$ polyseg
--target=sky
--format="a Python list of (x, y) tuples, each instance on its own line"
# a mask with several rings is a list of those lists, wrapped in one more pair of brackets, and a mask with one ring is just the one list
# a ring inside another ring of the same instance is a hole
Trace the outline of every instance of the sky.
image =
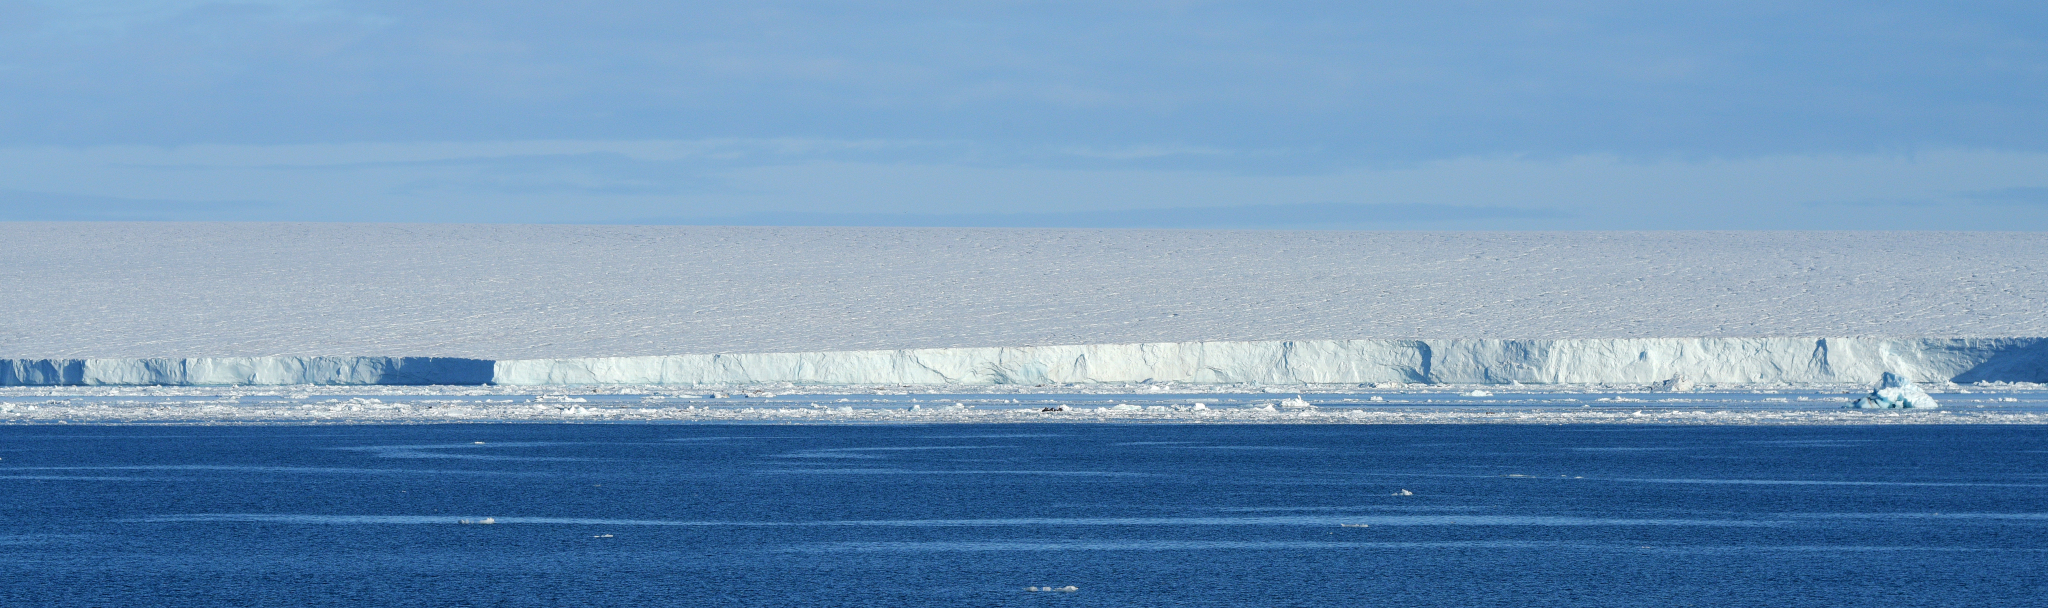
[(0, 0), (0, 220), (163, 220), (1435, 230), (1887, 229), (2048, 230), (2048, 6), (2038, 2), (1023, 2), (695, 2)]

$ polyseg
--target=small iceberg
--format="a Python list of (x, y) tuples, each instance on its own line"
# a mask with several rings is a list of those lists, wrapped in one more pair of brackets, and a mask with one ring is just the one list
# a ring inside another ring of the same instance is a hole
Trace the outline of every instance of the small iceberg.
[(1462, 393), (1460, 395), (1471, 397), (1489, 397), (1494, 396), (1494, 393), (1489, 391), (1476, 389), (1468, 392)]
[(1938, 403), (1914, 383), (1895, 373), (1885, 372), (1877, 386), (1872, 393), (1851, 403), (1846, 407), (1858, 409), (1918, 409), (1939, 408)]
[(1410, 491), (1406, 489), (1402, 489), (1397, 492), (1392, 494), (1392, 496), (1413, 496), (1414, 494)]
[(1651, 390), (1654, 392), (1691, 392), (1695, 387), (1694, 383), (1682, 374), (1677, 374), (1671, 378), (1652, 385)]
[(1300, 395), (1282, 401), (1278, 404), (1280, 408), (1287, 409), (1312, 409), (1316, 407), (1305, 400)]
[(487, 517), (479, 520), (475, 520), (463, 519), (459, 520), (459, 524), (469, 524), (488, 525), (497, 523), (494, 518)]

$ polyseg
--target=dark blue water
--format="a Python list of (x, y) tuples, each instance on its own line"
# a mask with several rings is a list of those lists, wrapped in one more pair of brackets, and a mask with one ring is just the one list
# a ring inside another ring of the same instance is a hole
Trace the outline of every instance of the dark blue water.
[(0, 427), (0, 605), (113, 606), (769, 606), (2048, 606), (2048, 429), (2037, 427), (1675, 427), (1036, 425), (1006, 426), (696, 426), (528, 425), (309, 427)]

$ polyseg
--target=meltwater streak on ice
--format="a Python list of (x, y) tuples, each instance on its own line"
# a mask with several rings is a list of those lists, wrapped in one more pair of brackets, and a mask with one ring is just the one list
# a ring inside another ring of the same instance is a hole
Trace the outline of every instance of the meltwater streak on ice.
[(1690, 381), (1722, 384), (1871, 382), (1890, 371), (1916, 381), (2048, 381), (2048, 338), (1676, 338), (1528, 340), (1491, 339), (1321, 340), (1115, 344), (506, 360), (382, 357), (253, 357), (173, 359), (0, 359), (0, 385), (504, 384), (509, 385), (650, 384), (748, 384), (753, 383), (958, 385), (1174, 382), (1298, 384), (1302, 383), (1557, 384), (1653, 383), (1681, 376)]

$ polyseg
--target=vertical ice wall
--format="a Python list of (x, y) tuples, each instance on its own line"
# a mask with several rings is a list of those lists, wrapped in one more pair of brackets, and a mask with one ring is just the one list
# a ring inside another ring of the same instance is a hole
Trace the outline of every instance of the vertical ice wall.
[(492, 382), (492, 360), (428, 357), (227, 357), (217, 358), (63, 359), (0, 359), (0, 385), (268, 385), (291, 384), (364, 385), (472, 385)]
[(733, 384), (779, 382), (811, 384), (1019, 384), (1163, 382), (1296, 384), (1300, 383), (1647, 384), (1682, 375), (1695, 382), (1724, 384), (1872, 382), (1889, 370), (1919, 381), (2048, 381), (2048, 338), (1660, 338), (1553, 340), (1324, 340), (1119, 344), (505, 360), (411, 357), (279, 357), (116, 359), (0, 359), (0, 385), (439, 384)]
[(1870, 382), (1888, 370), (1929, 381), (2048, 380), (2048, 339), (1918, 338), (1669, 338), (1665, 339), (1509, 340), (1339, 340), (1165, 343), (589, 358), (498, 361), (493, 376), (498, 384), (708, 384), (778, 382), (826, 384), (1020, 384), (1161, 382), (1274, 384), (1400, 382), (1404, 383), (1547, 384), (1652, 383), (1681, 374), (1699, 383), (1803, 383)]

